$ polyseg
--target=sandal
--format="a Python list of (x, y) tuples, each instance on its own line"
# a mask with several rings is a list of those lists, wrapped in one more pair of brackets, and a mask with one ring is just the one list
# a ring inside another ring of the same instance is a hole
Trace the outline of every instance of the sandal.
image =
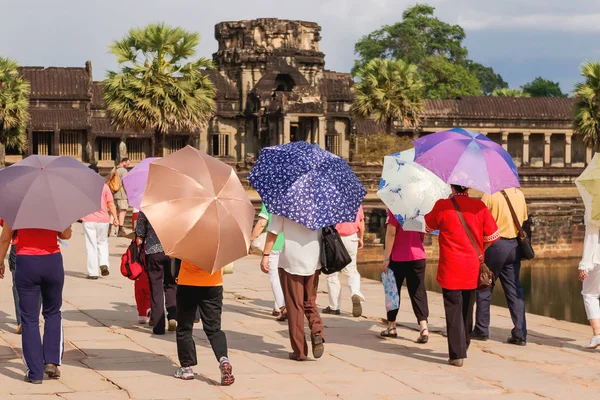
[(276, 318), (276, 321), (282, 322), (287, 320), (287, 316), (288, 316), (286, 307), (284, 306), (285, 307), (281, 307), (280, 312), (281, 310), (280, 316)]
[[(427, 328), (426, 328), (422, 330), (421, 329), (419, 338), (417, 339), (417, 343), (424, 344), (425, 344), (428, 342), (429, 338), (429, 332)], [(427, 335), (422, 334), (427, 331)]]
[(381, 332), (380, 335), (381, 337), (392, 338), (397, 338), (397, 329), (395, 328), (387, 328), (387, 329)]

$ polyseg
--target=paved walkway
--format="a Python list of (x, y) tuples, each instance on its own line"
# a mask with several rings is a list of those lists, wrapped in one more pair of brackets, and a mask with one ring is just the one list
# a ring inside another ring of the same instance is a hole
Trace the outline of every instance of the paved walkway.
[[(243, 399), (464, 399), (597, 399), (600, 392), (600, 352), (584, 352), (579, 345), (589, 339), (589, 327), (529, 315), (530, 341), (525, 349), (501, 343), (509, 335), (510, 321), (506, 309), (493, 308), (492, 341), (472, 344), (464, 369), (447, 366), (446, 340), (442, 335), (444, 324), (441, 295), (430, 293), (432, 337), (428, 345), (418, 345), (414, 341), (418, 335), (407, 297), (403, 296), (402, 311), (399, 316), (402, 326), (397, 340), (382, 340), (377, 335), (384, 327), (377, 318), (384, 315), (383, 295), (379, 282), (363, 281), (363, 291), (369, 300), (365, 305), (365, 317), (356, 319), (347, 315), (351, 305), (346, 300), (342, 317), (325, 316), (327, 344), (325, 356), (318, 361), (293, 362), (286, 359), (289, 348), (286, 325), (274, 321), (270, 314), (272, 306), (268, 278), (259, 271), (256, 256), (236, 263), (235, 274), (225, 276), (226, 301), (223, 320), (229, 342), (236, 383), (227, 389), (216, 386), (220, 374), (202, 330), (196, 332), (199, 363), (195, 370), (198, 375), (196, 381), (183, 381), (172, 378), (177, 360), (174, 334), (153, 337), (148, 327), (137, 325), (132, 283), (120, 276), (115, 266), (127, 243), (125, 239), (111, 238), (111, 259), (114, 269), (111, 275), (98, 281), (85, 280), (85, 256), (81, 228), (78, 224), (70, 246), (64, 249), (66, 269), (65, 299), (63, 310), (65, 337), (65, 363), (61, 380), (32, 385), (23, 383), (24, 366), (21, 361), (21, 338), (14, 333), (14, 315), (9, 278), (0, 283), (0, 398), (23, 399)], [(326, 295), (321, 293), (318, 300), (321, 306), (326, 306)]]

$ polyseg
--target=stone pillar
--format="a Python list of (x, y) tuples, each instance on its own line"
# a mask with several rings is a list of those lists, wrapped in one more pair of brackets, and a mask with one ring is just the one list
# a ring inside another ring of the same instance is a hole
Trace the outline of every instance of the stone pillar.
[(245, 123), (246, 123), (245, 119), (240, 119), (238, 128), (239, 148), (239, 153), (236, 161), (244, 161), (246, 157), (246, 127)]
[(522, 165), (524, 166), (528, 166), (530, 162), (530, 148), (529, 144), (530, 136), (530, 132), (523, 132), (523, 148)]
[(565, 167), (571, 167), (572, 161), (572, 139), (573, 133), (568, 131), (565, 135)]
[(208, 145), (209, 135), (208, 124), (206, 123), (207, 124), (203, 124), (199, 127), (198, 138), (198, 149), (203, 152), (208, 153)]
[(60, 130), (59, 128), (55, 128), (54, 130), (52, 147), (50, 156), (51, 155), (56, 156), (60, 156)]
[(326, 117), (322, 116), (318, 117), (318, 143), (321, 148), (325, 149), (326, 145), (325, 137), (326, 135)]
[(502, 146), (507, 152), (508, 150), (508, 138), (509, 132), (505, 131), (503, 131), (501, 132), (502, 136)]
[(33, 154), (33, 130), (30, 126), (27, 129), (27, 144), (26, 148), (25, 153), (22, 158), (24, 158)]
[(591, 148), (586, 148), (586, 165), (590, 164), (591, 161), (593, 157), (593, 152)]
[(549, 166), (550, 166), (551, 162), (551, 139), (552, 133), (545, 133), (544, 152), (544, 159), (543, 161), (544, 167)]
[(290, 136), (291, 134), (291, 123), (290, 116), (286, 115), (283, 118), (283, 136), (281, 144), (285, 144), (290, 142), (291, 138)]
[(85, 155), (83, 160), (81, 161), (86, 161), (91, 164), (96, 164), (94, 148), (93, 144), (94, 140), (93, 136), (92, 129), (87, 129), (86, 132), (86, 143), (83, 151)]

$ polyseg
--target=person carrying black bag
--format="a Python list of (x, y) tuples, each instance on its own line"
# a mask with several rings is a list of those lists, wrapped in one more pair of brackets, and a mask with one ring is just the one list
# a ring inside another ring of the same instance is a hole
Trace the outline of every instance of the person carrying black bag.
[[(507, 342), (514, 345), (525, 346), (527, 341), (527, 334), (525, 304), (524, 294), (520, 279), (521, 259), (526, 258), (532, 258), (533, 252), (530, 247), (525, 249), (528, 253), (524, 252), (523, 246), (530, 246), (529, 242), (523, 243), (519, 239), (523, 223), (528, 220), (527, 209), (524, 195), (520, 189), (512, 188), (491, 195), (485, 194), (482, 198), (482, 202), (487, 206), (498, 226), (501, 239), (490, 246), (485, 253), (485, 261), (496, 279), (500, 279), (506, 298), (509, 310), (514, 327)], [(475, 327), (471, 336), (473, 340), (486, 341), (489, 337), (490, 311), (492, 288), (477, 291), (477, 302)]]

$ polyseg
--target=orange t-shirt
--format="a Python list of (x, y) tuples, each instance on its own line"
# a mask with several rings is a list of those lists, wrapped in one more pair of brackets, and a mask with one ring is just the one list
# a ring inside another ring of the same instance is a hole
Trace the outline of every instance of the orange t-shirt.
[(19, 238), (16, 251), (17, 255), (21, 255), (40, 256), (53, 254), (61, 252), (58, 242), (57, 231), (42, 229), (18, 229), (18, 238)]
[(200, 286), (204, 287), (223, 286), (223, 281), (222, 270), (216, 271), (215, 273), (211, 274), (200, 268), (186, 261), (182, 260), (177, 283), (184, 286)]

